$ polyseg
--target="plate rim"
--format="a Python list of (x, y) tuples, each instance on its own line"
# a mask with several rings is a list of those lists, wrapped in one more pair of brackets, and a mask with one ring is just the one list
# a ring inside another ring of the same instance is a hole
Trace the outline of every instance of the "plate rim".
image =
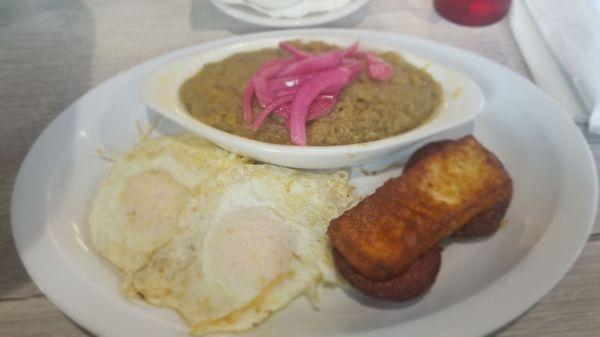
[(218, 0), (211, 0), (212, 4), (223, 13), (240, 21), (264, 27), (279, 28), (296, 28), (321, 25), (338, 20), (350, 15), (359, 10), (368, 4), (371, 0), (353, 0), (342, 8), (337, 12), (327, 12), (319, 13), (313, 16), (297, 18), (298, 19), (290, 18), (273, 18), (266, 16), (262, 16), (246, 12), (231, 5), (219, 2)]
[[(379, 38), (398, 39), (400, 43), (418, 43), (465, 54), (484, 62), (490, 66), (512, 74), (528, 82), (523, 76), (474, 53), (437, 42), (399, 34), (364, 30), (334, 29), (304, 29), (302, 30), (285, 30), (230, 37), (206, 42), (171, 52), (147, 61), (114, 76), (94, 87), (67, 107), (45, 128), (32, 145), (20, 166), (13, 188), (10, 217), (12, 234), (19, 255), (28, 273), (39, 288), (61, 311), (84, 327), (99, 335), (106, 335), (106, 326), (88, 319), (86, 313), (73, 311), (70, 304), (74, 300), (61, 298), (44, 286), (47, 282), (38, 274), (32, 258), (26, 251), (23, 245), (24, 233), (19, 230), (19, 226), (28, 226), (21, 221), (19, 196), (27, 191), (23, 190), (25, 169), (32, 159), (41, 143), (61, 121), (69, 115), (75, 113), (74, 106), (94, 92), (126, 77), (129, 73), (155, 62), (164, 62), (179, 55), (184, 55), (201, 47), (208, 48), (229, 44), (243, 42), (248, 39), (269, 37), (290, 34), (317, 34), (342, 35), (348, 34), (375, 35)], [(532, 84), (527, 83), (550, 104), (554, 105), (557, 111), (562, 111), (561, 119), (572, 129), (577, 132), (574, 135), (583, 146), (584, 153), (582, 159), (586, 161), (591, 172), (590, 180), (593, 186), (588, 214), (581, 214), (582, 219), (586, 219), (587, 225), (581, 232), (577, 240), (570, 242), (577, 246), (566, 254), (561, 254), (562, 264), (552, 271), (552, 277), (548, 279), (540, 286), (527, 292), (527, 300), (520, 299), (520, 305), (503, 311), (501, 316), (495, 313), (495, 319), (479, 320), (476, 325), (466, 326), (459, 332), (461, 336), (480, 335), (494, 331), (516, 318), (536, 303), (559, 282), (571, 267), (584, 248), (594, 223), (598, 198), (598, 180), (595, 162), (586, 140), (568, 114), (552, 99)], [(500, 282), (511, 282), (510, 276), (514, 277), (517, 272), (523, 273), (525, 267), (540, 268), (530, 263), (538, 257), (541, 247), (548, 244), (548, 233), (554, 228), (550, 225), (544, 235), (528, 253), (513, 267), (516, 271), (511, 270), (479, 292), (452, 306), (431, 314), (427, 317), (445, 313), (447, 317), (458, 312), (450, 309), (459, 305), (472, 304), (479, 304), (486, 299), (486, 289)], [(414, 325), (425, 318), (420, 318), (400, 325), (374, 330), (381, 336), (392, 336), (399, 326)], [(445, 335), (456, 335), (458, 333), (446, 330)]]

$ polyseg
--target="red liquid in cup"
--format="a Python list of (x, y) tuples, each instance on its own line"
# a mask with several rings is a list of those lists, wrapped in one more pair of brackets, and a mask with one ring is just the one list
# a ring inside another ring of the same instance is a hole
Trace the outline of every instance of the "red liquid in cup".
[(434, 6), (436, 10), (440, 15), (449, 20), (456, 23), (469, 26), (480, 26), (493, 23), (503, 18), (507, 13), (512, 0), (434, 0)]

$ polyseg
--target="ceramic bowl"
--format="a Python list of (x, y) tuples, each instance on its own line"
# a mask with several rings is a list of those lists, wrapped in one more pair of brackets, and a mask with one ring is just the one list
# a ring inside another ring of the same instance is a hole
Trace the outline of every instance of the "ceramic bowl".
[[(310, 169), (331, 169), (361, 165), (406, 149), (416, 143), (432, 137), (440, 133), (447, 132), (465, 125), (472, 121), (482, 109), (484, 102), (484, 97), (481, 89), (472, 79), (454, 70), (441, 66), (422, 58), (385, 45), (371, 44), (367, 41), (360, 41), (361, 50), (384, 51), (394, 51), (402, 55), (407, 61), (428, 72), (443, 88), (443, 98), (438, 110), (423, 124), (407, 132), (394, 136), (374, 141), (356, 144), (333, 146), (305, 146), (273, 144), (237, 136), (212, 127), (192, 117), (188, 112), (179, 97), (179, 91), (182, 84), (200, 70), (204, 64), (221, 60), (236, 53), (277, 46), (280, 41), (299, 38), (304, 41), (312, 40), (297, 35), (283, 38), (266, 38), (236, 44), (184, 58), (161, 66), (144, 81), (142, 89), (142, 99), (149, 108), (223, 148), (255, 159), (267, 163), (295, 168)], [(347, 46), (357, 41), (348, 38), (332, 37), (319, 37), (318, 40), (343, 46)]]

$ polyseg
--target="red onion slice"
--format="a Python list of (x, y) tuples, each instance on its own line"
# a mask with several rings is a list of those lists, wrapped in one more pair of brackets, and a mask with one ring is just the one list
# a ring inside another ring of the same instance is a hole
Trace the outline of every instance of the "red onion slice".
[(341, 50), (336, 50), (328, 52), (319, 55), (313, 56), (299, 60), (289, 66), (278, 73), (278, 76), (282, 76), (298, 74), (303, 74), (320, 70), (331, 68), (339, 65), (341, 60), (345, 56), (345, 51)]
[(326, 116), (336, 104), (339, 96), (339, 92), (335, 94), (323, 94), (319, 96), (314, 100), (307, 116), (308, 121), (320, 118)]
[(291, 102), (294, 98), (294, 97), (290, 95), (291, 96), (287, 96), (276, 99), (269, 103), (264, 109), (261, 113), (254, 121), (252, 125), (252, 130), (255, 132), (259, 129), (262, 124), (273, 110), (279, 106), (285, 103)]
[(307, 74), (302, 74), (283, 76), (270, 79), (266, 80), (266, 91), (277, 91), (282, 89), (291, 88), (302, 84), (306, 82), (316, 75), (315, 73), (305, 73)]
[(274, 109), (272, 113), (278, 116), (285, 117), (286, 119), (289, 115), (289, 114), (291, 107), (291, 102), (289, 103), (285, 103), (281, 105)]
[(370, 76), (374, 79), (379, 80), (386, 80), (390, 79), (393, 75), (393, 68), (388, 64), (384, 60), (372, 53), (365, 53), (366, 61), (367, 59), (368, 72)]
[(266, 80), (263, 78), (255, 75), (252, 79), (254, 90), (260, 105), (264, 108), (274, 99), (271, 94), (267, 89)]
[(330, 69), (321, 72), (316, 76), (300, 88), (293, 101), (290, 113), (290, 132), (292, 142), (298, 145), (307, 145), (306, 125), (307, 117), (309, 109), (312, 103), (318, 95), (327, 89), (333, 86), (338, 87), (343, 87), (349, 82), (351, 75), (351, 71), (343, 66)]
[(274, 96), (278, 98), (279, 97), (281, 97), (291, 95), (295, 95), (297, 92), (299, 88), (299, 86), (294, 87), (276, 91), (275, 93), (274, 91)]
[(273, 59), (266, 62), (254, 75), (264, 78), (270, 78), (276, 75), (284, 69), (297, 62), (297, 60), (293, 59)]
[(250, 125), (252, 122), (252, 111), (251, 106), (252, 100), (254, 93), (254, 89), (252, 77), (247, 83), (243, 98), (243, 117), (245, 122)]
[(280, 48), (288, 52), (293, 56), (299, 58), (301, 58), (310, 57), (311, 55), (297, 48), (288, 42), (280, 42), (279, 45)]
[(357, 52), (358, 52), (359, 42), (359, 41), (354, 42), (351, 46), (346, 49), (346, 55), (352, 57), (356, 56)]

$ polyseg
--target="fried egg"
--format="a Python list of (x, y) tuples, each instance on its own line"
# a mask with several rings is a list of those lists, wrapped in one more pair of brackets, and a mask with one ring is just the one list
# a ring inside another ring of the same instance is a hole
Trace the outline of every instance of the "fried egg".
[(224, 169), (247, 162), (248, 160), (219, 148), (194, 136), (180, 136), (147, 140), (141, 143), (130, 153), (122, 157), (116, 164), (100, 188), (92, 207), (89, 220), (89, 227), (92, 244), (101, 255), (113, 264), (126, 276), (130, 275), (147, 264), (151, 255), (159, 248), (170, 242), (182, 229), (178, 223), (180, 215), (188, 203), (193, 190), (214, 177)]
[(134, 274), (126, 292), (131, 296), (137, 296), (155, 305), (172, 308), (178, 311), (192, 327), (192, 332), (198, 334), (219, 331), (241, 331), (251, 328), (300, 295), (305, 294), (315, 301), (318, 288), (327, 283), (338, 283), (338, 278), (331, 257), (329, 243), (325, 234), (329, 221), (339, 215), (356, 201), (352, 187), (345, 172), (326, 174), (307, 173), (269, 165), (242, 164), (225, 170), (212, 180), (203, 183), (192, 191), (192, 196), (179, 217), (178, 227), (182, 229), (169, 244), (157, 250), (147, 265)]

